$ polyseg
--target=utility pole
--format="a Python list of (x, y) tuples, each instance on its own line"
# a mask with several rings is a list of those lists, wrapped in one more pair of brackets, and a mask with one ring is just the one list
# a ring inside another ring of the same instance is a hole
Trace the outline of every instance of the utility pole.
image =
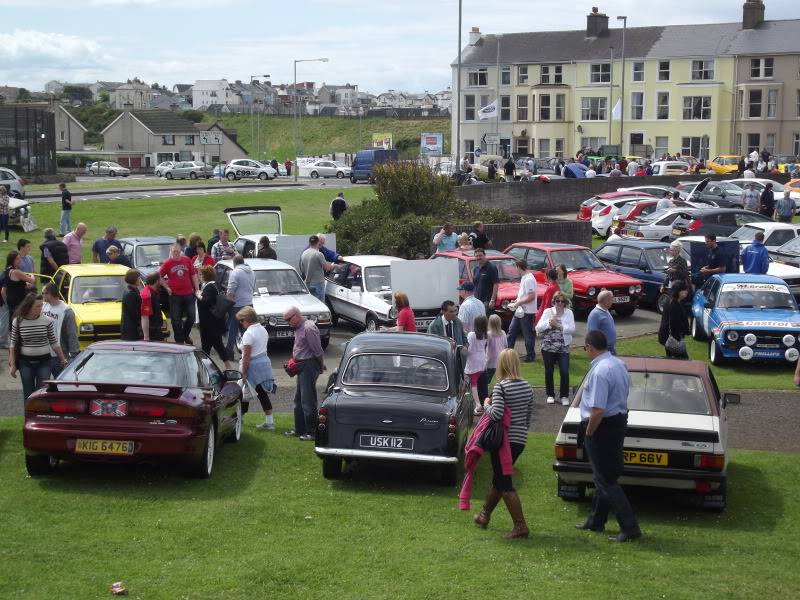
[(621, 100), (620, 125), (620, 153), (624, 155), (624, 139), (623, 135), (624, 121), (625, 91), (625, 79), (626, 75), (625, 71), (626, 61), (625, 43), (627, 24), (627, 16), (618, 16), (617, 19), (623, 21), (622, 44), (622, 68), (621, 91), (620, 102)]
[[(462, 48), (462, 12), (463, 0), (459, 0), (458, 9), (458, 42), (456, 96), (455, 100), (456, 108), (456, 130), (455, 169), (458, 169), (460, 164), (461, 140), (461, 78), (462, 60), (461, 56)], [(453, 103), (451, 98), (451, 112)]]
[[(613, 72), (614, 50), (613, 45), (610, 49), (609, 89), (608, 112), (608, 144), (612, 145), (612, 133), (613, 111)], [(620, 155), (622, 151), (620, 148)]]

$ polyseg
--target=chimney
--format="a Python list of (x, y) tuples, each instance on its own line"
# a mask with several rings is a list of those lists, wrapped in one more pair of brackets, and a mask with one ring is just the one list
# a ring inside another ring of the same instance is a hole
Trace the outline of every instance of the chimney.
[(747, 0), (743, 6), (743, 12), (742, 29), (755, 29), (764, 21), (765, 7), (763, 0)]
[(591, 14), (587, 15), (587, 37), (608, 37), (608, 24), (609, 18), (605, 13), (600, 13), (597, 7), (592, 7), (592, 11)]
[(479, 27), (472, 27), (469, 36), (469, 45), (474, 46), (481, 38), (481, 33)]
[(133, 108), (133, 103), (129, 102), (127, 102), (123, 104), (123, 111), (126, 112), (130, 112)]

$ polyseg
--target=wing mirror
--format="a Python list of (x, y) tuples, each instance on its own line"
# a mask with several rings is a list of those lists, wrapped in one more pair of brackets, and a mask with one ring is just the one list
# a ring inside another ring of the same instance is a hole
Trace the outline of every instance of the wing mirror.
[(723, 394), (722, 399), (722, 404), (724, 408), (729, 404), (740, 404), (741, 400), (741, 396), (737, 393), (732, 393), (728, 392)]
[(223, 379), (226, 381), (238, 381), (242, 378), (242, 374), (240, 371), (231, 369), (232, 370), (227, 370), (223, 371)]
[(713, 305), (711, 301), (710, 300), (706, 300), (704, 303), (704, 308), (708, 308), (709, 309), (713, 307)]
[(356, 293), (360, 293), (362, 292), (362, 288), (359, 286), (352, 286), (351, 289), (352, 292)]
[(336, 383), (338, 376), (338, 368), (329, 375), (328, 381), (326, 387), (326, 393), (330, 393)]

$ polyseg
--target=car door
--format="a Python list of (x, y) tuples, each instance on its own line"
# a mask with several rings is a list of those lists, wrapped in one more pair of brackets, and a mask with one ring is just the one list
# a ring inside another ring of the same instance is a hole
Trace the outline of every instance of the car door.
[(618, 265), (620, 249), (619, 245), (608, 243), (594, 251), (595, 254), (600, 261), (604, 263), (605, 266), (611, 270), (618, 270)]
[(721, 394), (717, 383), (711, 369), (708, 369), (708, 372), (712, 388), (710, 396), (710, 400), (715, 403), (719, 414), (719, 434), (720, 444), (723, 450), (726, 450), (728, 446), (728, 425), (727, 412), (726, 408), (721, 400)]
[(644, 259), (640, 248), (631, 246), (622, 246), (620, 253), (618, 266), (614, 270), (631, 276), (636, 278), (640, 278), (641, 272), (641, 265)]
[(347, 277), (351, 263), (343, 262), (336, 265), (334, 269), (326, 274), (325, 292), (326, 300), (337, 315), (351, 320), (355, 320), (354, 316), (355, 312), (351, 307), (350, 290), (350, 282)]
[(764, 241), (764, 245), (770, 248), (776, 248), (793, 239), (798, 235), (798, 229), (777, 229), (779, 230), (774, 230), (768, 235)]
[(324, 161), (318, 164), (320, 165), (319, 171), (320, 175), (324, 177), (331, 177), (335, 176), (335, 168), (332, 162)]

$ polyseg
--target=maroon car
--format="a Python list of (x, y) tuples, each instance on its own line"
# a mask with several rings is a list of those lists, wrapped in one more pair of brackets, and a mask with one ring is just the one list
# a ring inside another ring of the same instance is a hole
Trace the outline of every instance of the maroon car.
[(26, 467), (31, 476), (45, 475), (52, 471), (60, 460), (103, 462), (134, 462), (172, 460), (181, 462), (192, 476), (206, 478), (211, 475), (217, 443), (221, 440), (239, 441), (242, 429), (243, 405), (241, 388), (235, 383), (242, 375), (234, 370), (221, 371), (206, 354), (190, 346), (162, 343), (136, 342), (99, 342), (91, 345), (74, 359), (57, 378), (32, 394), (26, 401), (23, 441), (26, 452)]

